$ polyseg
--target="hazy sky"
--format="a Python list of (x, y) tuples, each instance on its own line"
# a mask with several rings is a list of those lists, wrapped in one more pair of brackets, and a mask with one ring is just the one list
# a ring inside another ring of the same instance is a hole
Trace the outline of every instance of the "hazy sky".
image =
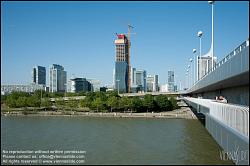
[[(134, 68), (147, 70), (147, 74), (159, 74), (160, 85), (167, 82), (167, 71), (171, 69), (175, 71), (176, 78), (177, 82), (182, 81), (182, 86), (185, 81), (185, 72), (188, 65), (188, 60), (193, 57), (192, 51), (195, 47), (199, 53), (199, 40), (197, 36), (197, 31), (202, 30), (204, 34), (202, 38), (202, 53), (205, 54), (210, 49), (211, 35), (211, 6), (205, 1), (201, 2), (1, 2), (1, 84), (27, 84), (31, 82), (32, 78), (31, 72), (33, 66), (38, 65), (45, 66), (47, 74), (47, 84), (48, 82), (49, 66), (53, 63), (63, 65), (67, 73), (68, 80), (73, 74), (77, 77), (82, 77), (99, 79), (102, 85), (112, 85), (112, 74), (115, 63), (115, 48), (114, 41), (116, 37), (115, 33), (127, 33), (127, 24), (130, 23), (134, 26), (133, 32), (137, 34), (131, 36), (131, 64)], [(249, 37), (249, 2), (215, 2), (214, 15), (214, 46), (215, 53), (219, 60), (239, 45)]]

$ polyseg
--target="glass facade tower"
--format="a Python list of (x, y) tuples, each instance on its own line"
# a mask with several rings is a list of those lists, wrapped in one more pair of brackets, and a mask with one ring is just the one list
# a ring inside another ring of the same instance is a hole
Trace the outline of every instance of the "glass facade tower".
[(44, 85), (45, 87), (46, 83), (46, 68), (41, 66), (35, 66), (32, 71), (32, 83), (42, 85)]
[(57, 65), (58, 64), (53, 64), (50, 68), (49, 79), (50, 77), (49, 84), (49, 88), (50, 92), (65, 92), (66, 90), (66, 70), (65, 72), (63, 66)]

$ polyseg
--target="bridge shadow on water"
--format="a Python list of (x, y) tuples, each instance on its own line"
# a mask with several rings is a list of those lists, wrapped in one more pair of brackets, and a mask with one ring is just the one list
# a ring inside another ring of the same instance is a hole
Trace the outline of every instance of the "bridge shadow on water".
[(191, 110), (202, 124), (204, 127), (205, 125), (205, 115), (199, 112), (194, 108), (191, 106), (188, 107), (191, 109)]

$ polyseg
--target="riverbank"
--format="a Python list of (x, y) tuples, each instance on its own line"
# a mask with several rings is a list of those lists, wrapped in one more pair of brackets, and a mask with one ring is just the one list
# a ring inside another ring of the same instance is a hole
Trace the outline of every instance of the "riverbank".
[(40, 111), (32, 112), (32, 111), (24, 113), (21, 111), (1, 112), (1, 116), (70, 116), (75, 117), (73, 116), (93, 117), (106, 117), (125, 118), (172, 118), (191, 119), (197, 119), (193, 112), (192, 112), (190, 108), (186, 107), (181, 107), (181, 108), (171, 111), (164, 112), (160, 112), (136, 113), (131, 113), (125, 112), (127, 113), (117, 112), (112, 112), (104, 113), (100, 112), (98, 113), (88, 112), (68, 111)]

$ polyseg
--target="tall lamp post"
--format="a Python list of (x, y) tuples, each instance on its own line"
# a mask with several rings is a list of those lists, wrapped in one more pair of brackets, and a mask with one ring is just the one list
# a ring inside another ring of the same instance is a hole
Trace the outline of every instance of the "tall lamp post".
[(208, 3), (212, 5), (212, 46), (211, 44), (212, 50), (212, 70), (214, 66), (214, 8), (213, 10), (214, 6), (214, 1), (208, 1)]
[(195, 73), (195, 57), (196, 49), (193, 49), (194, 58), (193, 59), (193, 68), (194, 72), (193, 70), (194, 80), (194, 84), (197, 79)]
[(116, 80), (118, 83), (118, 96), (119, 94), (119, 81), (121, 80)]
[[(201, 38), (203, 34), (202, 31), (199, 31), (197, 34), (197, 35), (200, 39), (200, 53), (199, 60), (197, 62), (198, 66), (197, 71), (198, 69), (198, 79), (202, 78), (201, 77), (202, 64), (201, 59)], [(200, 60), (200, 64), (199, 62)]]
[(192, 74), (193, 70), (192, 67), (193, 69), (192, 65), (193, 67), (192, 61), (193, 63), (193, 59), (191, 57), (189, 61), (190, 61), (191, 67), (189, 64), (190, 68), (190, 76), (191, 80), (190, 83), (190, 87), (192, 87), (194, 78), (194, 75)]
[(188, 71), (187, 69), (186, 76), (186, 89), (188, 89)]
[(187, 89), (189, 89), (189, 69), (187, 69)]

